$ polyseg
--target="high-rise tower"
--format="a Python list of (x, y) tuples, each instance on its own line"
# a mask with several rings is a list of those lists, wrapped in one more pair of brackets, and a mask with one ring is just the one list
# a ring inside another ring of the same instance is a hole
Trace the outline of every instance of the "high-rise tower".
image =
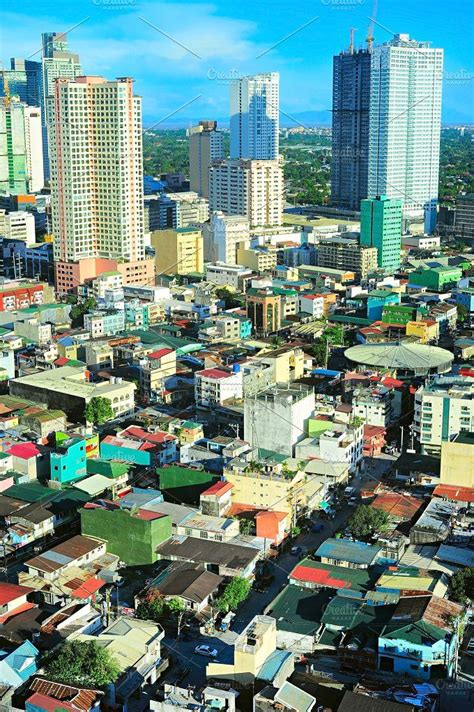
[(273, 160), (278, 159), (279, 149), (279, 73), (266, 73), (242, 78), (232, 82), (230, 100), (231, 107), (230, 126), (230, 155), (232, 159), (244, 159)]

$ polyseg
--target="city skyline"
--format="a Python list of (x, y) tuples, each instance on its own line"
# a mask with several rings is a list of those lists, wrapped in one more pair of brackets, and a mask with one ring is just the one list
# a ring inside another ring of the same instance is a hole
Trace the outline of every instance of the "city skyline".
[[(232, 79), (261, 72), (279, 72), (281, 80), (281, 126), (303, 123), (330, 125), (332, 57), (349, 45), (349, 29), (356, 26), (355, 47), (364, 47), (372, 4), (361, 0), (324, 0), (311, 7), (292, 8), (291, 19), (279, 2), (272, 3), (271, 23), (265, 20), (271, 10), (267, 2), (250, 8), (246, 2), (227, 8), (221, 3), (210, 5), (199, 3), (152, 3), (135, 0), (93, 0), (79, 7), (69, 3), (58, 7), (49, 0), (33, 4), (28, 0), (23, 4), (24, 13), (2, 12), (2, 27), (22, 26), (21, 37), (4, 31), (2, 39), (2, 61), (7, 68), (11, 57), (39, 59), (42, 31), (69, 32), (70, 51), (80, 55), (85, 73), (113, 77), (130, 76), (135, 79), (135, 92), (143, 97), (144, 124), (148, 127), (155, 122), (161, 127), (184, 126), (201, 118), (214, 118), (225, 124), (228, 116), (229, 84)], [(470, 5), (464, 1), (449, 9), (438, 1), (416, 7), (405, 0), (398, 4), (396, 14), (381, 2), (374, 27), (375, 45), (390, 41), (392, 34), (405, 33), (445, 50), (445, 66), (443, 74), (443, 123), (469, 123), (474, 121), (472, 94), (473, 73), (467, 43), (458, 43), (443, 31), (446, 26), (458, 23), (470, 12)]]

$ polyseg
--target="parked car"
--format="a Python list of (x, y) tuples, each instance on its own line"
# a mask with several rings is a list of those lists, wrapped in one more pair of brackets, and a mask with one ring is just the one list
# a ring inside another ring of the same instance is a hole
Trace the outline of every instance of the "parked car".
[(292, 556), (298, 556), (302, 554), (303, 552), (303, 550), (301, 546), (293, 546), (290, 552)]
[(216, 658), (218, 653), (217, 649), (212, 647), (208, 645), (201, 645), (195, 646), (194, 653), (204, 656), (209, 657)]

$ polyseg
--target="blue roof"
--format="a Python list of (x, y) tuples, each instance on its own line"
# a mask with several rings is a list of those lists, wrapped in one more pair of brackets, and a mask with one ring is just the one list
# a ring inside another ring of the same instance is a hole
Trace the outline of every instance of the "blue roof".
[(341, 375), (340, 371), (331, 370), (322, 368), (317, 368), (312, 371), (312, 374), (317, 375), (325, 376), (333, 378), (337, 377)]
[(59, 339), (58, 338), (58, 343), (64, 346), (71, 346), (75, 344), (75, 343), (74, 339), (69, 336), (66, 336)]
[(286, 661), (293, 656), (293, 652), (278, 650), (276, 650), (268, 656), (265, 661), (258, 674), (258, 678), (266, 681), (270, 683), (273, 681)]
[(314, 554), (317, 556), (363, 565), (372, 565), (381, 551), (381, 546), (367, 544), (363, 542), (329, 538), (321, 544)]

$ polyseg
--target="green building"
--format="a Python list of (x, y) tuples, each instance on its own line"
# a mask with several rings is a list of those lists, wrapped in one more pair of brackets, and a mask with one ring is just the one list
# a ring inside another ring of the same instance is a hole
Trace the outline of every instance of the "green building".
[(361, 201), (361, 222), (360, 243), (365, 246), (376, 247), (378, 251), (378, 267), (388, 271), (398, 269), (400, 262), (402, 226), (402, 201), (397, 199), (390, 199), (383, 195)]
[(462, 270), (458, 267), (450, 267), (440, 266), (426, 269), (421, 268), (417, 270), (410, 275), (410, 284), (425, 287), (431, 291), (437, 292), (441, 292), (455, 288), (458, 282), (462, 277)]
[(40, 190), (44, 186), (42, 160), (41, 114), (37, 107), (30, 107), (19, 101), (16, 96), (0, 98), (0, 192), (9, 192), (16, 195)]
[(80, 510), (82, 534), (98, 538), (107, 541), (107, 551), (120, 557), (120, 560), (131, 566), (152, 564), (157, 561), (156, 548), (172, 536), (172, 521), (170, 516), (147, 510), (127, 510), (116, 507), (109, 507), (93, 505)]
[(206, 471), (175, 465), (170, 465), (165, 467), (158, 467), (156, 471), (158, 478), (159, 488), (165, 498), (175, 502), (177, 501), (189, 504), (199, 504), (200, 494), (220, 478), (216, 475)]
[(429, 314), (425, 307), (419, 308), (405, 305), (395, 304), (388, 304), (383, 307), (382, 318), (382, 323), (393, 324), (405, 325), (409, 322), (424, 318)]

